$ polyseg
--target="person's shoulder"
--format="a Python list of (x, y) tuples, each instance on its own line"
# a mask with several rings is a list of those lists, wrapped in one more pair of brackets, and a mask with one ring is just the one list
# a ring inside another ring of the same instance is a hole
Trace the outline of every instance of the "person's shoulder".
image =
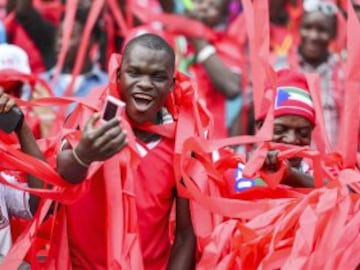
[(55, 67), (54, 67), (50, 69), (41, 73), (38, 75), (40, 78), (46, 80), (44, 81), (49, 81), (53, 78), (55, 70)]

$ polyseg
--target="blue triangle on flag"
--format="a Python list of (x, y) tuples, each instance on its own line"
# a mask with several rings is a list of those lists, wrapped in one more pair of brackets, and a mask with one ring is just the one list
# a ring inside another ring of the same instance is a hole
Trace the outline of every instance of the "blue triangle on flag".
[(278, 89), (277, 93), (276, 106), (277, 107), (281, 106), (281, 105), (283, 102), (288, 100), (290, 96), (288, 92), (287, 91), (282, 89)]

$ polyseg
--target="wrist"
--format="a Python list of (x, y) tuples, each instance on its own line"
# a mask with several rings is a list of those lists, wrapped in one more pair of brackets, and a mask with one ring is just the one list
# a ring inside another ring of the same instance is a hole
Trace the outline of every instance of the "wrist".
[(204, 46), (197, 54), (196, 59), (197, 63), (202, 63), (209, 59), (209, 58), (215, 54), (216, 54), (216, 48), (214, 46), (207, 44), (209, 45)]
[(80, 152), (77, 147), (73, 148), (72, 149), (72, 153), (73, 157), (77, 163), (78, 164), (83, 167), (86, 168), (90, 167), (91, 161), (89, 161), (83, 158), (84, 155), (81, 154), (81, 150)]

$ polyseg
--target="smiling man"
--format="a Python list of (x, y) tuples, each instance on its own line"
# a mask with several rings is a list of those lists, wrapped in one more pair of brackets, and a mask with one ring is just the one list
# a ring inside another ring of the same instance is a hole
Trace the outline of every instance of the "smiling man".
[[(155, 134), (134, 128), (145, 123), (164, 124), (175, 121), (165, 105), (169, 95), (174, 87), (175, 55), (170, 46), (161, 38), (152, 34), (146, 34), (130, 40), (125, 49), (121, 65), (117, 74), (117, 80), (122, 100), (126, 103), (125, 111), (137, 139), (137, 146), (141, 160), (139, 166), (133, 171), (135, 184), (137, 219), (144, 265), (145, 269), (193, 269), (195, 264), (195, 253), (196, 243), (187, 200), (179, 197), (176, 190), (176, 181), (173, 170), (174, 140)], [(95, 179), (90, 179), (91, 185), (89, 192), (76, 203), (68, 207), (68, 216), (69, 238), (73, 269), (108, 269), (109, 265), (106, 256), (105, 242), (106, 224), (104, 217), (104, 205), (103, 198), (105, 178), (101, 175)], [(59, 173), (71, 183), (79, 183), (85, 180), (89, 166), (95, 161), (104, 161), (119, 153), (127, 144), (127, 135), (120, 125), (119, 120), (115, 118), (99, 127), (94, 125), (99, 117), (95, 115), (86, 124), (80, 141), (74, 149), (67, 147), (59, 154), (57, 161)], [(170, 245), (169, 230), (169, 218), (172, 206), (176, 200), (176, 227), (174, 244)], [(119, 241), (123, 238), (119, 235)]]
[[(282, 69), (277, 72), (276, 93), (274, 105), (274, 124), (272, 142), (297, 146), (310, 146), (313, 130), (316, 120), (314, 107), (307, 82), (303, 73), (288, 69)], [(310, 172), (310, 166), (300, 157), (296, 156), (285, 161), (288, 165), (280, 184), (282, 184), (294, 187), (313, 187), (313, 179)], [(224, 174), (225, 180), (228, 185), (230, 195), (236, 194), (254, 186), (262, 186), (266, 185), (264, 181), (260, 179), (250, 179), (243, 177), (244, 164), (241, 161), (236, 169), (232, 168), (225, 171)], [(268, 153), (263, 165), (262, 170), (268, 173), (276, 173), (280, 168), (282, 162), (278, 159), (279, 149), (271, 149)], [(257, 129), (260, 129), (270, 106), (262, 106), (262, 112), (256, 122)]]

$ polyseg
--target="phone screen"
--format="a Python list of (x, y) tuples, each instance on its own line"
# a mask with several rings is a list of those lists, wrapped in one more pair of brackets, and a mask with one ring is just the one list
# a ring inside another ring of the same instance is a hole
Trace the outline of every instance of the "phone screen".
[(106, 121), (108, 121), (115, 117), (118, 107), (117, 105), (108, 100), (106, 104), (105, 110), (103, 115), (103, 119)]

